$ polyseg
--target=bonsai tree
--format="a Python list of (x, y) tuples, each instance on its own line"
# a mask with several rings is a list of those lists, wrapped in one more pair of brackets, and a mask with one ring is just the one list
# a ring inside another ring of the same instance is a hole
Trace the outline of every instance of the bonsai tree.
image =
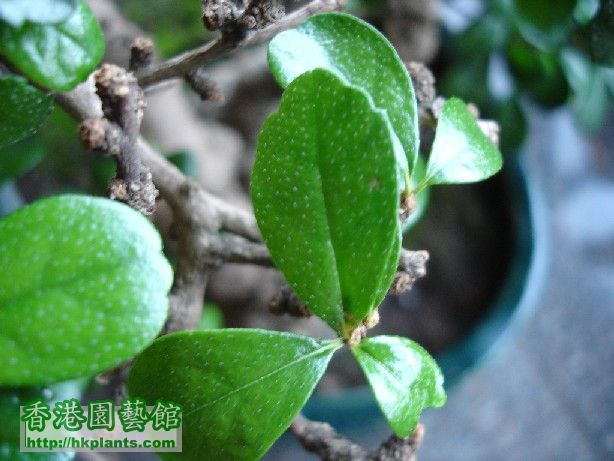
[[(204, 25), (220, 33), (207, 44), (153, 65), (153, 44), (145, 38), (134, 40), (129, 69), (101, 63), (106, 40), (92, 11), (83, 0), (43, 0), (35, 10), (26, 2), (4, 2), (0, 7), (0, 148), (0, 177), (8, 180), (32, 165), (32, 153), (17, 143), (39, 129), (56, 103), (80, 122), (78, 135), (84, 146), (114, 159), (116, 172), (108, 185), (108, 198), (77, 194), (56, 195), (25, 206), (0, 220), (0, 370), (2, 429), (0, 433), (0, 459), (19, 458), (19, 406), (38, 397), (52, 403), (65, 397), (66, 381), (85, 379), (112, 369), (126, 395), (153, 405), (158, 401), (175, 401), (183, 410), (182, 452), (159, 453), (165, 460), (259, 459), (290, 425), (306, 447), (329, 459), (390, 459), (391, 453), (414, 452), (421, 432), (416, 430), (422, 409), (444, 405), (443, 377), (433, 358), (417, 343), (399, 336), (369, 336), (367, 331), (378, 322), (378, 307), (387, 293), (424, 266), (424, 254), (402, 250), (403, 233), (414, 221), (432, 185), (481, 181), (499, 171), (503, 158), (466, 105), (454, 97), (425, 112), (419, 108), (409, 72), (388, 40), (370, 24), (348, 14), (324, 12), (342, 7), (343, 3), (315, 0), (287, 13), (278, 2), (255, 0), (242, 7), (223, 1), (204, 1)], [(229, 205), (186, 176), (139, 135), (146, 90), (167, 80), (183, 78), (202, 95), (210, 91), (201, 68), (231, 50), (270, 39), (268, 51), (269, 69), (284, 91), (277, 111), (270, 115), (259, 134), (251, 180), (252, 214)], [(334, 340), (259, 329), (199, 329), (206, 281), (211, 269), (226, 262), (272, 265), (282, 273), (302, 309), (317, 316), (330, 327)], [(348, 347), (364, 372), (394, 436), (373, 454), (335, 435), (333, 429), (297, 416), (326, 370), (330, 357), (341, 347)], [(172, 208), (176, 249), (164, 253), (159, 232), (146, 217), (152, 215), (160, 198)], [(420, 153), (420, 125), (426, 119), (437, 128), (427, 157)], [(59, 453), (30, 453), (30, 459), (51, 459)], [(72, 397), (78, 396), (83, 384), (72, 386)]]

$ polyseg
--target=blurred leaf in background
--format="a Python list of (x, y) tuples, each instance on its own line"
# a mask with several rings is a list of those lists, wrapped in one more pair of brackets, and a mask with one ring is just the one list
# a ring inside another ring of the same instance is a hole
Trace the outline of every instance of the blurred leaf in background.
[(610, 66), (614, 66), (614, 0), (601, 0), (599, 9), (596, 16), (590, 25), (591, 41), (591, 48), (592, 58), (599, 63)]
[(156, 1), (144, 0), (125, 0), (118, 3), (122, 12), (127, 18), (136, 22), (153, 36), (157, 49), (163, 57), (168, 57), (205, 41), (208, 34), (200, 19), (202, 15), (201, 2), (197, 0), (160, 0)]
[(613, 99), (613, 81), (614, 70), (605, 66), (614, 64), (614, 0), (485, 0), (484, 12), (448, 41), (443, 53), (446, 69), (440, 81), (440, 89), (445, 96), (457, 95), (478, 105), (484, 117), (497, 119), (501, 126), (501, 147), (504, 152), (512, 151), (520, 145), (526, 132), (526, 121), (521, 101), (529, 99), (546, 108), (553, 108), (568, 104), (580, 125), (590, 133), (601, 127)]

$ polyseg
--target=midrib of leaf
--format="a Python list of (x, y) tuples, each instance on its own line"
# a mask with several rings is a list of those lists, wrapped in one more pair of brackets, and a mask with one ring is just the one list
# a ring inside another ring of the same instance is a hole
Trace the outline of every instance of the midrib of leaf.
[[(317, 176), (326, 217), (326, 229), (329, 237), (334, 264), (334, 268), (339, 297), (338, 302), (341, 306), (342, 312), (346, 310), (343, 304), (343, 297), (341, 281), (339, 274), (335, 245), (330, 226), (331, 217), (328, 203), (327, 203), (321, 171), (321, 158), (320, 154), (321, 138), (320, 130), (315, 129), (316, 164)], [(337, 323), (339, 323), (339, 332), (343, 332), (344, 316), (337, 313)], [(310, 115), (312, 127), (316, 126), (316, 110), (312, 110)]]
[(233, 395), (257, 384), (281, 372), (286, 369), (296, 365), (301, 362), (312, 357), (319, 355), (329, 350), (335, 350), (342, 346), (342, 342), (340, 339), (332, 341), (317, 349), (290, 362), (253, 380), (225, 394), (190, 411), (185, 413), (185, 416), (189, 416), (228, 398)]
[(388, 367), (388, 365), (376, 358), (372, 353), (365, 349), (360, 349), (366, 358), (371, 361), (374, 362), (390, 376), (391, 376), (396, 383), (398, 388), (402, 388), (405, 386), (394, 373), (393, 370)]

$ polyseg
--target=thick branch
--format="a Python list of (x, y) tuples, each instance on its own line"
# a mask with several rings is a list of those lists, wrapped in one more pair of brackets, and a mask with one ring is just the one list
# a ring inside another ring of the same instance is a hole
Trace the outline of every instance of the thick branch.
[[(207, 275), (210, 268), (218, 264), (226, 257), (237, 262), (249, 259), (268, 264), (265, 249), (259, 244), (253, 243), (261, 238), (252, 213), (235, 208), (203, 190), (201, 186), (185, 177), (177, 168), (160, 155), (141, 137), (137, 137), (135, 149), (144, 165), (150, 170), (154, 182), (173, 209), (175, 222), (180, 238), (178, 244), (179, 259), (174, 285), (170, 297), (171, 307), (166, 331), (194, 328), (200, 316)], [(94, 90), (92, 78), (68, 93), (58, 94), (55, 100), (78, 120), (102, 119), (102, 105)], [(103, 141), (108, 142), (127, 135), (119, 124), (108, 124), (103, 131)]]
[(154, 67), (144, 70), (138, 74), (139, 84), (144, 88), (168, 79), (184, 77), (197, 68), (213, 60), (230, 51), (267, 40), (283, 30), (296, 26), (312, 15), (318, 12), (331, 11), (341, 9), (345, 4), (347, 0), (315, 0), (287, 15), (278, 21), (262, 29), (248, 30), (240, 40), (234, 40), (230, 34), (223, 34), (217, 39), (195, 49), (186, 52), (161, 63)]

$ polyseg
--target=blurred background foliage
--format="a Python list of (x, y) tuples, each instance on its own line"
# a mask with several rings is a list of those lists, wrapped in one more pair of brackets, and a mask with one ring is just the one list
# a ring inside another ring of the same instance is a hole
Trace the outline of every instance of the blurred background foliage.
[[(614, 0), (490, 0), (482, 3), (466, 27), (457, 28), (447, 27), (441, 58), (446, 62), (439, 83), (439, 89), (446, 95), (460, 95), (476, 103), (486, 116), (497, 119), (501, 125), (503, 149), (508, 151), (517, 147), (525, 136), (526, 123), (521, 102), (527, 100), (549, 109), (569, 104), (579, 124), (591, 134), (601, 126), (614, 96), (614, 70), (610, 66), (614, 64)], [(458, 1), (447, 2), (451, 9), (462, 9)]]
[(198, 45), (207, 39), (208, 32), (204, 27), (200, 19), (202, 14), (201, 2), (197, 0), (125, 0), (117, 3), (125, 17), (136, 22), (154, 38), (158, 52), (164, 57), (169, 57), (191, 47)]

